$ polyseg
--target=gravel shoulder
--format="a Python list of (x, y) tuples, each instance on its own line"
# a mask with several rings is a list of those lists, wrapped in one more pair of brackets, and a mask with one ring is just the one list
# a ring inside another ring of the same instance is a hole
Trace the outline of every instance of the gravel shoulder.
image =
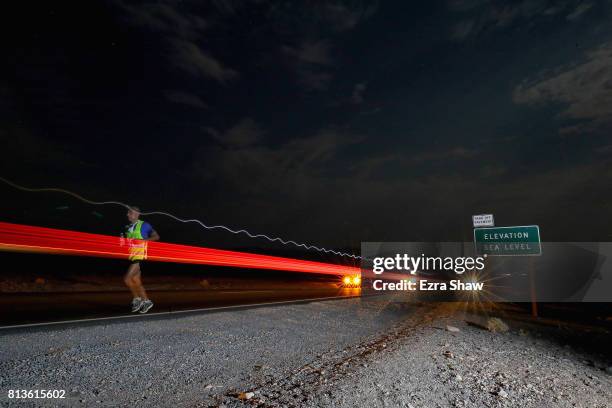
[(466, 323), (464, 315), (450, 310), (448, 305), (431, 311), (433, 317), (423, 324), (407, 324), (394, 334), (387, 334), (370, 343), (357, 346), (361, 351), (353, 354), (353, 347), (322, 360), (311, 363), (284, 379), (266, 384), (255, 391), (249, 400), (225, 399), (226, 406), (256, 405), (267, 406), (342, 407), (486, 407), (612, 407), (612, 373), (606, 370), (609, 364), (605, 357), (578, 350), (568, 344), (560, 343), (555, 329), (538, 328), (537, 332), (515, 327), (510, 322), (510, 331), (503, 333), (493, 333)]
[[(0, 334), (0, 406), (71, 406), (282, 407), (538, 407), (612, 407), (612, 376), (605, 370), (609, 364), (604, 357), (590, 354), (547, 334), (545, 330), (525, 330), (524, 326), (509, 321), (510, 331), (502, 333), (493, 333), (466, 323), (464, 317), (453, 304), (404, 305), (362, 298), (255, 308), (163, 319), (158, 318), (108, 324)], [(66, 389), (68, 399), (61, 401), (19, 401), (6, 399), (8, 389)]]
[[(293, 370), (328, 353), (361, 343), (386, 331), (403, 320), (403, 313), (385, 308), (383, 304), (363, 298), (348, 299), (263, 307), (168, 318), (149, 317), (142, 319), (93, 325), (0, 333), (0, 406), (192, 406), (198, 404), (213, 405), (236, 390), (251, 389), (269, 378), (284, 378)], [(10, 389), (66, 389), (67, 400), (42, 401), (26, 401), (8, 400), (7, 395)]]

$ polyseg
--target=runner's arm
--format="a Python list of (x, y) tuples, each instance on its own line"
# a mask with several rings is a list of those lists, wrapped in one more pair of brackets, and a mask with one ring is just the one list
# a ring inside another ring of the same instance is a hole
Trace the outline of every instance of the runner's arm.
[(150, 235), (147, 240), (148, 241), (158, 241), (160, 238), (159, 234), (154, 230), (152, 230)]

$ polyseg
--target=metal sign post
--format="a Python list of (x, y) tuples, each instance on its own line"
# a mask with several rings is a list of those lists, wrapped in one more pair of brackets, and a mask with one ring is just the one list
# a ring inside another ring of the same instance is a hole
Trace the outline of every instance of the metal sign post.
[[(474, 228), (474, 242), (477, 255), (498, 256), (539, 256), (542, 252), (539, 226), (535, 225), (530, 225), (526, 226), (496, 227), (478, 228)], [(538, 312), (535, 282), (533, 258), (528, 263), (528, 271), (530, 282), (531, 314), (534, 318), (538, 318)], [(477, 220), (474, 215), (473, 219), (474, 227), (478, 223), (485, 222), (481, 219)]]
[(538, 316), (538, 312), (536, 296), (535, 281), (534, 274), (533, 261), (534, 260), (530, 259), (529, 264), (529, 268), (530, 288), (531, 306), (532, 316), (535, 318), (539, 317)]

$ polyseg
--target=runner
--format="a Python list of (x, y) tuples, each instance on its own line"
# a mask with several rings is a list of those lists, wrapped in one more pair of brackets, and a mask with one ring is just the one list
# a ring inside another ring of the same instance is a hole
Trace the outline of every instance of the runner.
[(133, 294), (132, 307), (132, 312), (146, 313), (153, 307), (153, 303), (148, 297), (141, 281), (141, 265), (146, 258), (147, 254), (147, 241), (158, 241), (160, 237), (150, 224), (144, 221), (140, 220), (140, 208), (133, 206), (128, 209), (127, 216), (130, 224), (125, 226), (125, 231), (121, 236), (127, 238), (129, 247), (129, 266), (127, 272), (124, 277), (124, 281)]

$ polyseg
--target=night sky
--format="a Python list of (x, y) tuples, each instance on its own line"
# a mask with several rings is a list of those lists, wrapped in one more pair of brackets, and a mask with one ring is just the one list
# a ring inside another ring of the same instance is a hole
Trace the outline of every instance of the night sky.
[[(350, 1), (276, 2), (272, 1), (201, 1), (21, 2), (20, 10), (4, 10), (0, 88), (1, 175), (23, 185), (64, 187), (96, 200), (118, 200), (138, 205), (144, 210), (164, 210), (188, 217), (329, 247), (358, 249), (360, 241), (470, 240), (472, 214), (494, 213), (498, 225), (540, 224), (542, 240), (612, 240), (612, 1), (522, 1), (374, 2)], [(122, 209), (90, 208), (101, 215), (93, 218), (58, 207), (81, 208), (71, 198), (48, 194), (24, 194), (2, 184), (4, 220), (106, 233), (124, 222)], [(247, 241), (223, 232), (205, 233), (191, 227), (188, 238), (219, 246), (248, 245)], [(152, 218), (165, 241), (184, 242), (186, 233), (168, 220)]]

